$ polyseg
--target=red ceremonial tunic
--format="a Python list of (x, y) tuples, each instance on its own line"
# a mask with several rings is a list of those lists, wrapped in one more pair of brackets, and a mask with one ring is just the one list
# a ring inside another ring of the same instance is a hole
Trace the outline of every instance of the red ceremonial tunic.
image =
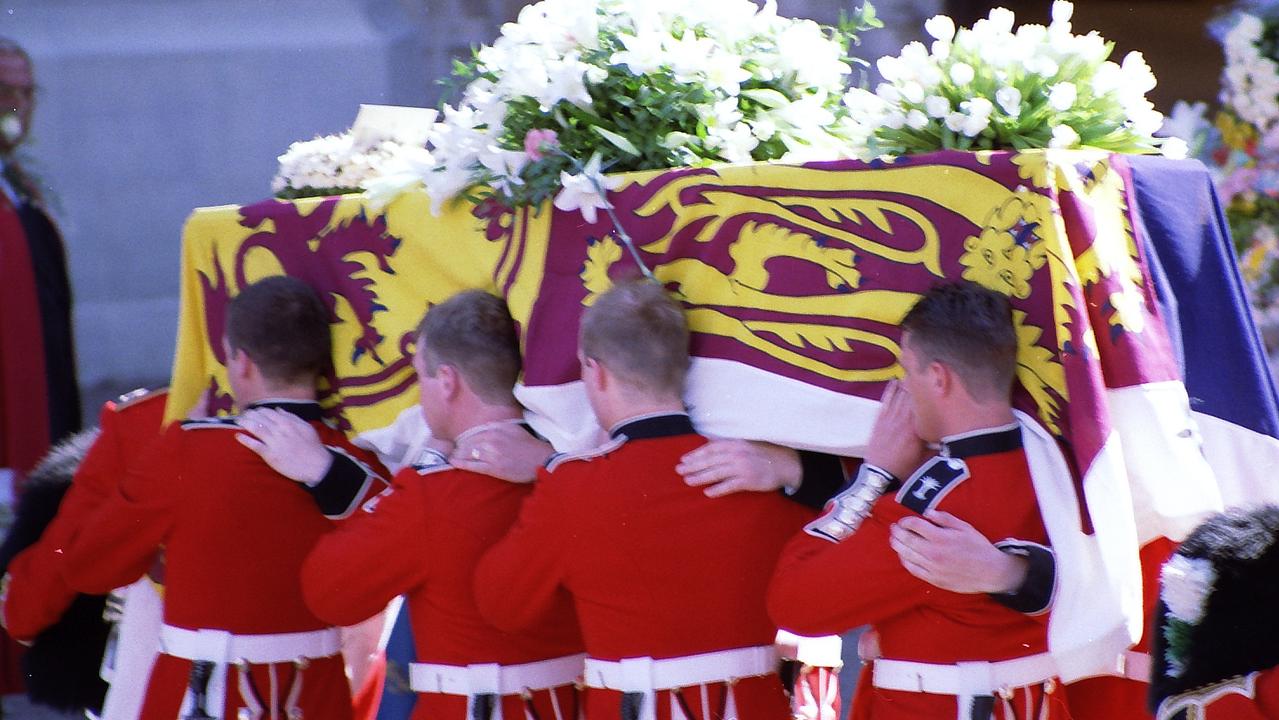
[(128, 395), (104, 405), (99, 418), (100, 433), (76, 471), (71, 485), (54, 518), (36, 543), (15, 556), (8, 569), (8, 583), (2, 611), (5, 626), (13, 637), (19, 640), (30, 641), (60, 618), (78, 594), (65, 581), (62, 574), (64, 553), (93, 512), (116, 492), (128, 466), (160, 433), (167, 393), (162, 390)]
[[(837, 634), (868, 623), (878, 632), (882, 658), (933, 664), (952, 664), (967, 661), (999, 661), (1036, 655), (1047, 651), (1047, 613), (1031, 616), (997, 603), (988, 595), (955, 593), (941, 590), (909, 574), (888, 542), (891, 525), (916, 512), (898, 500), (918, 491), (926, 504), (965, 520), (993, 543), (1009, 540), (1044, 545), (1048, 543), (1018, 431), (1015, 427), (946, 443), (951, 457), (962, 459), (970, 476), (929, 490), (910, 480), (899, 492), (886, 494), (873, 504), (871, 513), (854, 533), (837, 543), (804, 533), (795, 537), (785, 550), (769, 590), (768, 603), (772, 618), (783, 628), (805, 635)], [(853, 717), (880, 720), (948, 720), (958, 717), (956, 696), (882, 689), (860, 684)], [(1033, 713), (1025, 713), (1026, 693), (1019, 692), (1013, 702), (1018, 720), (1040, 720), (1041, 693), (1036, 686), (1029, 697)], [(1066, 717), (1059, 701), (1049, 697), (1050, 718)], [(997, 701), (995, 717), (1008, 720)]]
[(1160, 720), (1178, 720), (1183, 717), (1193, 720), (1272, 720), (1279, 717), (1279, 668), (1273, 668), (1233, 679), (1191, 692), (1167, 698), (1161, 703), (1156, 717)]
[[(609, 661), (640, 657), (663, 659), (772, 644), (777, 630), (765, 611), (764, 594), (773, 567), (786, 540), (812, 516), (812, 511), (775, 493), (741, 493), (713, 500), (699, 488), (689, 487), (675, 470), (681, 456), (705, 443), (683, 413), (636, 419), (616, 429), (613, 441), (592, 456), (566, 459), (541, 475), (514, 528), (481, 562), (476, 579), (476, 595), (482, 614), (500, 628), (534, 627), (568, 590), (573, 597), (590, 658)], [(776, 674), (742, 679), (733, 688), (741, 720), (781, 720), (789, 717), (788, 704)], [(685, 687), (683, 697), (697, 720), (705, 720), (724, 703), (725, 683)], [(586, 699), (587, 720), (613, 720), (620, 717), (621, 692), (589, 688)], [(672, 693), (659, 690), (655, 704), (658, 720), (668, 719)], [(701, 711), (703, 689), (709, 712)]]
[[(536, 626), (515, 633), (496, 629), (481, 618), (474, 600), (474, 571), (479, 558), (509, 530), (532, 487), (442, 465), (427, 468), (405, 468), (396, 475), (392, 488), (365, 504), (363, 511), (320, 540), (307, 559), (301, 574), (306, 601), (317, 616), (333, 624), (352, 624), (378, 611), (397, 595), (405, 594), (418, 662), (454, 666), (485, 664), (518, 665), (583, 653), (576, 617), (567, 596), (551, 602)], [(467, 697), (425, 691), (419, 694), (412, 717), (467, 720)], [(573, 684), (559, 687), (553, 702), (549, 692), (535, 692), (530, 700), (538, 718), (575, 720), (578, 701)], [(519, 695), (508, 695), (502, 700), (504, 718), (525, 718), (526, 707)]]
[[(64, 573), (70, 585), (83, 592), (102, 593), (137, 579), (149, 568), (157, 550), (163, 547), (166, 561), (164, 624), (190, 630), (222, 630), (239, 636), (322, 631), (331, 626), (311, 613), (301, 596), (301, 564), (318, 539), (333, 527), (333, 520), (321, 513), (308, 489), (272, 471), (259, 456), (236, 441), (238, 428), (233, 418), (172, 424), (127, 475), (116, 494), (95, 511), (66, 554)], [(312, 660), (301, 672), (302, 685), (297, 686), (299, 671), (292, 661), (250, 665), (252, 699), (240, 696), (241, 674), (233, 665), (227, 672), (225, 713), (234, 718), (239, 708), (257, 704), (283, 712), (295, 687), (300, 691), (293, 699), (306, 718), (346, 720), (352, 716), (351, 695), (340, 653)], [(170, 720), (178, 714), (189, 684), (192, 661), (162, 652), (153, 668), (141, 717), (145, 720)], [(355, 457), (365, 457), (339, 431), (322, 422), (317, 402), (280, 402), (263, 405), (282, 408), (312, 422), (324, 444)]]

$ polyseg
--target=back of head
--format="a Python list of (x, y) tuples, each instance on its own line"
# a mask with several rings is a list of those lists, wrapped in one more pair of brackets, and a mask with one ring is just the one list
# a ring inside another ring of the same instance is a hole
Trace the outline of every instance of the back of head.
[(970, 282), (962, 281), (935, 286), (926, 292), (904, 318), (901, 325), (904, 334), (922, 363), (940, 362), (950, 368), (959, 376), (970, 395), (978, 401), (989, 402), (1008, 399), (1016, 370), (1017, 340), (1013, 324), (1011, 304), (1003, 294)]
[(417, 337), (419, 352), (424, 352), (425, 367), (432, 376), (439, 365), (449, 365), (461, 374), (471, 391), (489, 404), (506, 404), (511, 402), (513, 388), (521, 370), (521, 360), (514, 322), (504, 301), (483, 291), (473, 290), (459, 293), (428, 310), (418, 328)]
[(619, 283), (599, 297), (583, 314), (580, 332), (580, 348), (584, 356), (597, 360), (628, 385), (645, 393), (681, 395), (689, 366), (689, 331), (682, 307), (658, 284), (643, 279)]
[(312, 383), (329, 368), (331, 361), (331, 343), (328, 312), (316, 292), (301, 280), (284, 276), (274, 276), (256, 282), (244, 288), (229, 304), (226, 328), (227, 341), (231, 348), (245, 352), (259, 368), (263, 376), (275, 383), (298, 385)]

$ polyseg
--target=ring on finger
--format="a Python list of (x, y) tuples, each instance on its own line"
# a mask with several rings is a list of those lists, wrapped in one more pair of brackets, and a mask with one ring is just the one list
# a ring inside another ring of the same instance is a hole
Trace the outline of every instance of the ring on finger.
[(481, 459), (481, 454), (479, 448), (472, 448), (470, 455), (471, 459), (477, 461)]

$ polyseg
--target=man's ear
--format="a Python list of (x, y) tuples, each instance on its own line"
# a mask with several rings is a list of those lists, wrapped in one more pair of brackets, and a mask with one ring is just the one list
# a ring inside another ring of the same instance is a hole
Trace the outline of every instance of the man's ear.
[(583, 381), (595, 389), (600, 390), (604, 389), (608, 383), (608, 373), (607, 368), (600, 363), (597, 359), (585, 356), (581, 356), (580, 361), (582, 368), (582, 377)]
[(957, 379), (952, 369), (948, 366), (938, 361), (929, 362), (927, 369), (929, 385), (937, 397), (946, 397), (954, 392)]
[(440, 364), (436, 369), (434, 377), (440, 388), (443, 397), (452, 400), (460, 392), (463, 380), (460, 374), (454, 366), (446, 364)]

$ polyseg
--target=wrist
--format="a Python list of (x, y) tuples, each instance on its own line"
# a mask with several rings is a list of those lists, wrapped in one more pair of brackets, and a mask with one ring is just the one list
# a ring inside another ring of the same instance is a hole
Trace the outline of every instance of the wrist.
[(310, 467), (309, 471), (305, 472), (303, 477), (297, 479), (306, 485), (313, 487), (319, 484), (328, 474), (333, 465), (334, 459), (333, 453), (326, 448), (322, 448), (312, 456), (311, 460), (308, 464)]
[(1029, 568), (1029, 562), (1025, 557), (1005, 552), (1000, 552), (1001, 560), (995, 564), (995, 571), (991, 577), (991, 586), (984, 591), (990, 594), (1013, 594), (1024, 584)]

